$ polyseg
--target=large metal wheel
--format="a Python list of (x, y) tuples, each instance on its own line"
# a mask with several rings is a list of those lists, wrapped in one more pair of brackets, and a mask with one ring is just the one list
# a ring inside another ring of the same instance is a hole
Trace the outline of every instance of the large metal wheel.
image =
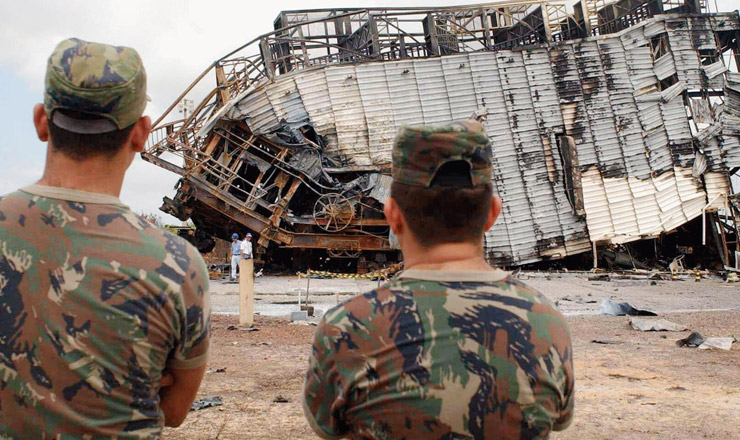
[(332, 257), (337, 258), (359, 258), (362, 253), (361, 249), (327, 249), (328, 254)]
[(323, 229), (329, 232), (338, 232), (343, 230), (349, 226), (354, 216), (355, 212), (354, 207), (350, 201), (342, 195), (337, 193), (329, 193), (321, 196), (316, 202), (314, 208), (314, 218), (317, 224)]

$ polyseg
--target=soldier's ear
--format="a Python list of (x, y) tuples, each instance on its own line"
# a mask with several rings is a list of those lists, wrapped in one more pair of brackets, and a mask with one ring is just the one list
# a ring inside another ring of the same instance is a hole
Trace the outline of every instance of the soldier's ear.
[(37, 134), (38, 139), (43, 142), (47, 142), (49, 139), (49, 134), (48, 119), (44, 107), (44, 105), (39, 103), (34, 106), (33, 113), (33, 120), (34, 124)]
[(384, 213), (387, 221), (391, 229), (396, 236), (398, 236), (403, 233), (405, 224), (405, 220), (401, 211), (395, 199), (390, 198), (385, 202), (384, 209)]
[(484, 226), (484, 232), (490, 230), (495, 223), (502, 210), (502, 200), (496, 194), (492, 198), (491, 208), (488, 214), (488, 217)]
[(143, 151), (152, 127), (151, 117), (147, 116), (143, 116), (135, 123), (129, 136), (129, 142), (134, 152), (139, 153)]

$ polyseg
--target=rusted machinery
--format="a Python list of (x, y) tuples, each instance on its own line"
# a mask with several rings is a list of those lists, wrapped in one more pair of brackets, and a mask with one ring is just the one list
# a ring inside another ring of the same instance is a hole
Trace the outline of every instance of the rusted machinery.
[[(516, 265), (591, 251), (596, 244), (623, 243), (658, 236), (708, 212), (723, 211), (721, 229), (737, 235), (737, 198), (732, 196), (731, 176), (740, 168), (740, 76), (736, 73), (740, 57), (738, 13), (707, 13), (702, 1), (656, 0), (583, 0), (579, 2), (522, 1), (439, 8), (338, 9), (282, 12), (275, 21), (275, 31), (258, 37), (212, 64), (157, 121), (143, 158), (182, 176), (174, 199), (166, 198), (162, 210), (184, 220), (191, 218), (197, 226), (196, 243), (203, 252), (213, 246), (212, 236), (226, 238), (234, 231), (251, 231), (256, 237), (258, 254), (283, 259), (300, 255), (285, 249), (320, 249), (335, 257), (363, 257), (378, 262), (397, 258), (381, 208), (389, 193), (390, 151), (394, 135), (402, 124), (436, 123), (472, 117), (482, 120), (493, 143), (494, 187), (505, 203), (501, 219), (486, 236), (486, 256), (497, 264)], [(185, 119), (175, 119), (174, 109), (184, 99), (193, 99), (212, 75), (217, 84)]]

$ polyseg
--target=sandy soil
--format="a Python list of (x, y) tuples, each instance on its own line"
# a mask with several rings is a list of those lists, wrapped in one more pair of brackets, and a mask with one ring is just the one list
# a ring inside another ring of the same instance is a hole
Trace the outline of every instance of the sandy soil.
[[(601, 302), (607, 298), (617, 302), (626, 301), (638, 308), (648, 309), (660, 313), (691, 311), (740, 311), (740, 284), (729, 284), (716, 277), (705, 278), (698, 282), (692, 277), (686, 276), (677, 281), (661, 280), (631, 279), (624, 276), (613, 276), (611, 281), (590, 281), (592, 274), (560, 274), (522, 273), (517, 276), (523, 281), (542, 292), (552, 300), (557, 302), (562, 312), (567, 315), (599, 314)], [(267, 276), (255, 279), (255, 312), (264, 316), (286, 316), (296, 309), (300, 291), (301, 302), (305, 301), (307, 280), (296, 277)], [(309, 302), (319, 310), (324, 311), (350, 296), (370, 290), (378, 285), (377, 281), (345, 279), (311, 279), (309, 289)], [(215, 314), (238, 314), (238, 284), (220, 281), (211, 281), (212, 308)]]
[[(737, 439), (740, 423), (740, 344), (736, 343), (731, 351), (709, 351), (676, 347), (674, 342), (690, 332), (639, 332), (628, 328), (628, 318), (595, 315), (602, 298), (612, 297), (660, 312), (667, 319), (682, 324), (707, 336), (740, 336), (740, 285), (730, 285), (710, 280), (648, 283), (632, 280), (593, 282), (583, 278), (545, 279), (539, 276), (529, 276), (528, 282), (553, 298), (567, 314), (573, 335), (577, 381), (576, 417), (568, 431), (552, 435), (553, 439)], [(302, 416), (300, 401), (303, 376), (315, 326), (290, 324), (285, 318), (258, 316), (256, 324), (260, 331), (227, 330), (236, 323), (235, 315), (214, 315), (214, 342), (209, 371), (197, 397), (218, 395), (224, 400), (223, 406), (192, 412), (181, 428), (165, 430), (166, 439), (316, 439)], [(306, 282), (287, 278), (258, 280), (257, 291), (281, 295), (259, 295), (268, 310), (274, 298), (294, 298), (294, 292), (286, 295), (279, 290), (281, 285), (293, 289)], [(348, 294), (358, 286), (346, 282), (352, 280), (324, 280), (315, 283), (316, 292), (325, 291), (325, 295), (316, 295), (328, 306), (333, 306), (335, 290)], [(229, 293), (236, 285), (214, 284), (214, 307), (228, 312), (229, 302), (238, 296)], [(274, 402), (279, 397), (287, 399), (287, 403)], [(596, 344), (594, 340), (606, 341), (611, 344)], [(294, 311), (297, 305), (283, 305)], [(370, 287), (376, 283), (370, 282), (361, 287)]]

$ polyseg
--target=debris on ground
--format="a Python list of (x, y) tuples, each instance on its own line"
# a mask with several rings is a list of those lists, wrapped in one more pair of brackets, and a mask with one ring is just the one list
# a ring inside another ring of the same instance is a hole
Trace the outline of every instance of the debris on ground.
[(220, 396), (211, 396), (195, 401), (192, 405), (190, 411), (197, 411), (208, 408), (223, 405), (223, 402)]
[(658, 316), (657, 314), (651, 311), (637, 309), (627, 302), (616, 303), (609, 299), (604, 299), (600, 307), (601, 313), (602, 315), (623, 316), (627, 315), (634, 316)]
[(663, 319), (654, 319), (635, 317), (631, 317), (629, 321), (630, 324), (633, 329), (641, 331), (672, 331), (676, 332), (689, 330), (685, 326)]
[(680, 340), (676, 341), (676, 345), (679, 347), (685, 347), (683, 346), (692, 347), (697, 347), (704, 342), (704, 338), (700, 333), (696, 332), (692, 332), (689, 336)]
[(560, 298), (557, 302), (556, 300), (556, 305), (558, 305), (560, 301), (565, 301), (574, 302), (578, 304), (590, 304), (597, 303), (597, 301), (595, 300), (587, 300), (580, 296), (581, 295), (572, 296), (568, 295), (562, 298)]
[(277, 395), (273, 400), (274, 403), (287, 403), (291, 402), (286, 398), (281, 395)]
[(317, 322), (313, 322), (305, 320), (303, 321), (294, 321), (289, 324), (294, 325), (313, 326), (317, 326), (318, 324)]
[(592, 343), (606, 345), (617, 345), (625, 343), (623, 341), (603, 340), (597, 339), (595, 339), (590, 342)]
[(242, 327), (235, 325), (228, 325), (227, 330), (231, 331), (236, 330), (240, 330), (248, 332), (252, 332), (259, 331), (259, 328), (258, 328), (253, 325), (249, 327)]
[(708, 337), (704, 341), (698, 348), (704, 350), (712, 349), (731, 350), (733, 344), (737, 340), (733, 337)]

